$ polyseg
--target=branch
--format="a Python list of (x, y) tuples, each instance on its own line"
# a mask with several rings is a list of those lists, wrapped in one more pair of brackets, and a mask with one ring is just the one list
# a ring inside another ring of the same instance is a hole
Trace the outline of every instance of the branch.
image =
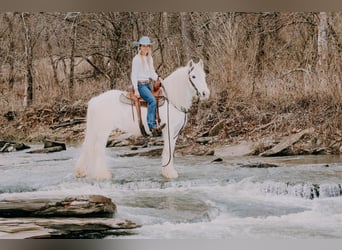
[(299, 71), (309, 74), (311, 73), (306, 69), (302, 68), (297, 68), (295, 69), (289, 70), (289, 71), (285, 73), (280, 76), (279, 75), (279, 79), (281, 79), (290, 74), (294, 73), (295, 72), (299, 72)]
[(81, 57), (88, 62), (93, 68), (102, 74), (109, 80), (111, 80), (110, 76), (106, 73), (103, 71), (92, 62), (91, 60), (84, 56)]

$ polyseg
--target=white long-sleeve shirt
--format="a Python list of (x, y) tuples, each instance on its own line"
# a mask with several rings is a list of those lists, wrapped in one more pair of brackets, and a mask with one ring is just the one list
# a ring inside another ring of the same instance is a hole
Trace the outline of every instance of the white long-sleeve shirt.
[(132, 61), (132, 65), (131, 80), (134, 88), (137, 89), (137, 84), (139, 80), (149, 80), (149, 78), (151, 78), (155, 81), (157, 80), (158, 76), (156, 72), (155, 71), (153, 63), (153, 59), (154, 58), (150, 57), (150, 64), (148, 64), (147, 59), (147, 57), (145, 56), (136, 55), (133, 59)]

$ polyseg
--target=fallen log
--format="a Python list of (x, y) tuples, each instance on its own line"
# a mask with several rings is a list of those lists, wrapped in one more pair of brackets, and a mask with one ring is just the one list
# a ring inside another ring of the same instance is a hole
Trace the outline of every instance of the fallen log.
[(227, 122), (227, 121), (228, 120), (224, 119), (222, 120), (217, 123), (209, 130), (208, 135), (209, 136), (215, 136), (219, 134), (222, 129), (223, 129)]
[(292, 145), (298, 141), (305, 135), (314, 133), (314, 128), (308, 128), (310, 129), (306, 129), (298, 133), (288, 137), (283, 140), (272, 148), (260, 154), (260, 156), (273, 156), (278, 154)]
[(63, 127), (66, 127), (75, 125), (86, 122), (86, 119), (84, 118), (80, 118), (76, 119), (63, 122), (59, 124), (52, 126), (49, 127), (53, 130)]

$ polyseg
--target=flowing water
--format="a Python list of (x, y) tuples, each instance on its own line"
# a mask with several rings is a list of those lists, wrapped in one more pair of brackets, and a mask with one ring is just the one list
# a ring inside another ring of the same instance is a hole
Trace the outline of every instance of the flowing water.
[[(188, 156), (179, 156), (174, 159), (180, 178), (173, 180), (168, 180), (161, 177), (160, 158), (138, 157), (118, 157), (117, 155), (128, 148), (106, 148), (108, 163), (114, 176), (111, 181), (98, 181), (86, 179), (78, 179), (74, 177), (74, 167), (80, 152), (80, 147), (70, 147), (65, 151), (48, 154), (29, 154), (24, 151), (0, 154), (0, 199), (16, 196), (24, 197), (60, 195), (100, 194), (110, 197), (117, 206), (117, 217), (131, 220), (143, 226), (117, 236), (108, 236), (108, 238), (142, 238), (163, 239), (167, 238), (206, 239), (295, 238), (342, 238), (342, 156), (307, 156), (266, 158), (254, 157), (241, 157), (226, 159), (221, 162), (212, 162), (213, 156), (200, 157)], [(258, 168), (261, 162), (279, 165), (278, 167)]]

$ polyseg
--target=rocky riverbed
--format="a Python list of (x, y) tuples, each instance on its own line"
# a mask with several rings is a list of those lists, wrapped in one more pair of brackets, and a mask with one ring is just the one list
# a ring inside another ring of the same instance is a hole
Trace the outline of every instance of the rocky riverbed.
[[(178, 147), (177, 152), (181, 154), (204, 155), (216, 154), (226, 148), (225, 154), (244, 154), (270, 156), (281, 155), (326, 154), (342, 154), (342, 132), (338, 125), (325, 130), (319, 125), (302, 124), (298, 121), (298, 126), (294, 127), (284, 118), (284, 114), (273, 114), (273, 120), (257, 124), (253, 121), (246, 122), (251, 117), (248, 112), (240, 113), (234, 117), (222, 119), (211, 119), (209, 114), (204, 120), (204, 114), (197, 114), (192, 110), (189, 115), (190, 121), (184, 129), (177, 142)], [(73, 105), (67, 105), (59, 104), (52, 107), (35, 107), (22, 111), (7, 111), (0, 118), (0, 141), (7, 142), (15, 142), (11, 149), (15, 150), (24, 143), (42, 143), (48, 140), (57, 141), (70, 145), (81, 144), (84, 137), (86, 105), (76, 101)], [(107, 146), (135, 146), (162, 145), (161, 141), (153, 138), (131, 137), (114, 130), (108, 140)], [(302, 114), (288, 114), (286, 119), (298, 120)], [(6, 152), (5, 144), (1, 144), (2, 151)]]
[[(191, 119), (178, 140), (175, 153), (179, 160), (178, 164), (182, 174), (179, 179), (170, 181), (162, 179), (156, 170), (159, 166), (159, 159), (162, 148), (162, 140), (158, 138), (134, 137), (114, 130), (108, 139), (107, 147), (115, 147), (108, 151), (115, 179), (104, 183), (74, 179), (73, 170), (85, 129), (85, 107), (75, 105), (74, 107), (50, 108), (38, 108), (17, 113), (9, 118), (1, 116), (0, 131), (1, 149), (7, 162), (2, 165), (5, 174), (2, 181), (4, 198), (11, 194), (18, 195), (24, 192), (41, 194), (46, 192), (53, 194), (60, 189), (69, 194), (73, 189), (73, 195), (78, 194), (84, 189), (88, 193), (100, 193), (115, 199), (120, 210), (119, 217), (82, 218), (71, 216), (52, 218), (48, 216), (31, 217), (2, 217), (0, 225), (1, 238), (84, 238), (129, 237), (152, 237), (163, 237), (168, 234), (164, 231), (174, 230), (170, 237), (186, 237), (184, 233), (176, 234), (179, 228), (193, 238), (192, 232), (199, 227), (195, 223), (202, 223), (204, 229), (207, 223), (214, 224), (212, 233), (201, 232), (209, 238), (216, 236), (232, 223), (224, 216), (227, 210), (237, 211), (248, 218), (257, 211), (263, 213), (269, 210), (270, 204), (260, 206), (259, 195), (249, 194), (250, 190), (260, 189), (260, 193), (302, 196), (314, 200), (318, 197), (330, 197), (330, 193), (340, 195), (339, 164), (313, 166), (309, 165), (289, 167), (277, 163), (285, 157), (270, 157), (271, 156), (327, 154), (341, 154), (341, 137), (339, 127), (326, 131), (313, 124), (305, 124), (296, 128), (284, 126), (280, 131), (276, 129), (281, 123), (280, 115), (267, 122), (255, 123), (240, 122), (247, 117), (218, 119), (208, 122), (201, 122), (201, 116), (189, 115)], [(66, 197), (59, 197), (60, 208), (86, 204), (82, 201), (69, 202), (65, 201)], [(243, 164), (231, 162), (233, 157), (250, 155), (258, 162), (251, 162), (249, 157), (238, 158)], [(282, 211), (275, 207), (274, 211), (297, 212), (297, 200), (292, 208), (285, 207)], [(215, 218), (221, 214), (227, 223), (220, 227)], [(270, 218), (273, 227), (269, 232), (275, 232), (280, 226)], [(66, 151), (56, 153), (51, 149), (56, 147)], [(215, 198), (218, 190), (223, 188), (220, 198)], [(31, 177), (21, 181), (18, 175)], [(201, 203), (206, 212), (197, 209)], [(311, 229), (302, 231), (307, 236)], [(52, 194), (47, 200), (55, 200)], [(240, 196), (247, 195), (246, 202)], [(255, 199), (255, 204), (251, 206), (250, 201)], [(303, 201), (303, 207), (307, 206), (307, 201)], [(28, 149), (21, 152), (14, 152), (21, 149)], [(235, 193), (242, 188), (243, 193)], [(202, 194), (197, 197), (199, 189)], [(279, 201), (277, 196), (273, 202)], [(297, 222), (296, 217), (291, 222)], [(276, 158), (278, 162), (271, 162)], [(203, 193), (206, 198), (202, 200)], [(184, 212), (179, 214), (180, 209)]]

